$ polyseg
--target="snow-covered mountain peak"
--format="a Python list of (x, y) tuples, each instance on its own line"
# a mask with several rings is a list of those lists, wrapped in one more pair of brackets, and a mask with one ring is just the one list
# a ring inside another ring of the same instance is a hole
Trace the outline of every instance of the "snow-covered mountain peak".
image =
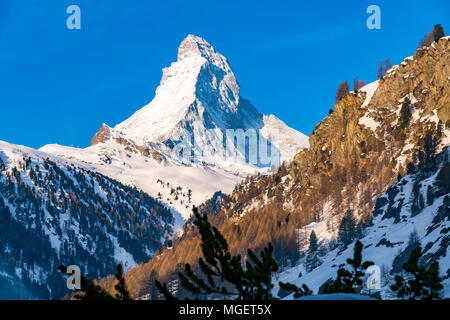
[(193, 57), (202, 57), (212, 64), (218, 67), (226, 72), (231, 71), (231, 69), (225, 57), (216, 51), (214, 47), (209, 44), (206, 40), (200, 37), (190, 34), (182, 41), (178, 49), (178, 54), (177, 58), (178, 62), (184, 61), (188, 58)]
[[(289, 143), (279, 142), (284, 146), (280, 148), (282, 160), (289, 160), (301, 149), (307, 145), (307, 137), (302, 135), (300, 140), (298, 132), (288, 127), (280, 120), (267, 122), (263, 115), (249, 102), (240, 96), (240, 87), (234, 74), (225, 57), (219, 53), (204, 39), (193, 35), (188, 35), (182, 42), (178, 50), (178, 59), (167, 68), (164, 68), (162, 78), (153, 100), (126, 120), (115, 127), (113, 132), (141, 146), (151, 146), (171, 159), (170, 151), (173, 147), (173, 143), (182, 140), (181, 136), (186, 133), (193, 136), (196, 145), (194, 152), (198, 159), (209, 164), (216, 165), (225, 152), (226, 130), (253, 130), (278, 147), (278, 143), (267, 137), (273, 136), (273, 131), (282, 130), (282, 135), (295, 136)], [(275, 127), (270, 126), (275, 123)]]
[[(149, 104), (139, 110), (128, 119), (114, 127), (128, 137), (141, 144), (148, 142), (163, 142), (172, 138), (183, 124), (196, 122), (211, 127), (219, 126), (223, 129), (236, 122), (234, 118), (244, 118), (239, 111), (240, 103), (240, 88), (234, 75), (225, 57), (216, 51), (210, 44), (200, 37), (189, 35), (182, 42), (178, 50), (178, 60), (172, 63), (170, 67), (164, 68), (162, 77), (154, 98)], [(251, 117), (261, 117), (254, 107), (242, 106), (252, 110), (245, 111), (245, 118)], [(255, 125), (255, 121), (250, 121), (251, 125)]]
[[(263, 116), (251, 103), (240, 96), (240, 87), (234, 74), (225, 57), (219, 53), (205, 40), (193, 35), (188, 35), (180, 44), (177, 60), (163, 70), (162, 78), (152, 101), (121, 123), (112, 128), (104, 123), (93, 138), (90, 148), (76, 150), (61, 146), (47, 146), (40, 149), (47, 152), (94, 165), (99, 171), (124, 183), (138, 187), (167, 203), (181, 213), (189, 217), (191, 204), (200, 204), (217, 191), (230, 192), (236, 184), (247, 175), (269, 170), (277, 166), (283, 161), (289, 161), (302, 149), (309, 146), (308, 137), (289, 127), (274, 116)], [(170, 199), (175, 193), (166, 194), (167, 183), (185, 190), (192, 189), (191, 203)], [(165, 182), (164, 189), (161, 181)]]

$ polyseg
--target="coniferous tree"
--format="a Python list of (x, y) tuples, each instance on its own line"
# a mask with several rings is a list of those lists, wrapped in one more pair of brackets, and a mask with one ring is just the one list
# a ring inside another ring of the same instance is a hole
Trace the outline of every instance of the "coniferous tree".
[(356, 235), (356, 220), (351, 210), (347, 210), (347, 211), (343, 217), (339, 226), (338, 235), (338, 240), (339, 244), (345, 247), (348, 245), (355, 239)]
[(383, 79), (384, 74), (383, 63), (384, 62), (380, 61), (378, 66), (377, 75), (377, 79), (381, 80), (382, 79)]
[[(244, 268), (240, 255), (231, 255), (226, 240), (217, 228), (213, 227), (208, 221), (206, 214), (201, 215), (196, 207), (193, 208), (194, 218), (193, 223), (198, 229), (201, 237), (203, 258), (199, 258), (199, 267), (204, 276), (197, 276), (191, 266), (186, 264), (184, 271), (178, 273), (182, 287), (196, 297), (203, 297), (214, 294), (220, 296), (229, 296), (234, 297), (239, 300), (268, 300), (273, 299), (271, 292), (272, 286), (272, 274), (278, 270), (278, 266), (273, 257), (273, 247), (270, 243), (267, 247), (262, 250), (260, 259), (252, 250), (248, 249), (248, 258)], [(156, 284), (162, 295), (169, 299), (176, 299), (164, 284), (156, 281)]]
[(363, 245), (360, 241), (356, 241), (354, 249), (354, 254), (353, 259), (349, 258), (346, 263), (352, 267), (351, 271), (349, 271), (344, 268), (340, 268), (337, 273), (337, 279), (331, 283), (326, 285), (324, 291), (326, 293), (334, 293), (338, 292), (351, 293), (355, 293), (357, 288), (361, 288), (363, 283), (362, 277), (365, 275), (365, 270), (370, 266), (375, 264), (371, 261), (367, 261), (363, 262), (362, 255)]
[(445, 36), (445, 33), (443, 28), (440, 24), (436, 24), (431, 32), (425, 35), (424, 39), (421, 41), (419, 47), (426, 47), (430, 46), (435, 40), (437, 42), (439, 39)]
[(436, 24), (433, 29), (433, 33), (434, 41), (437, 42), (438, 42), (439, 39), (445, 36), (445, 33), (443, 28), (440, 24)]
[(433, 262), (427, 270), (424, 266), (419, 265), (419, 260), (422, 253), (420, 245), (412, 251), (409, 260), (403, 265), (403, 269), (408, 274), (404, 277), (400, 275), (395, 275), (395, 284), (390, 287), (395, 292), (399, 298), (403, 298), (407, 297), (409, 300), (424, 299), (441, 299), (441, 294), (440, 292), (443, 288), (442, 283), (442, 279), (439, 275), (439, 266), (438, 262)]
[(310, 235), (308, 253), (306, 259), (306, 268), (308, 272), (316, 268), (322, 264), (322, 262), (318, 254), (318, 242), (317, 237), (314, 231), (315, 230), (313, 230)]
[(317, 252), (318, 248), (318, 242), (317, 237), (314, 231), (315, 230), (311, 231), (309, 242), (309, 251), (312, 252)]
[(349, 86), (347, 80), (345, 80), (345, 81), (341, 83), (337, 90), (336, 95), (336, 100), (340, 100), (346, 95), (349, 93)]
[(117, 292), (115, 296), (116, 300), (131, 300), (131, 298), (126, 284), (122, 266), (123, 265), (119, 264), (117, 266), (117, 270), (116, 277), (118, 281), (118, 282), (115, 286), (115, 288)]
[(384, 74), (385, 74), (392, 68), (392, 64), (390, 60), (390, 58), (387, 58), (384, 63)]
[(442, 282), (442, 278), (440, 277), (439, 264), (438, 262), (433, 262), (423, 275), (423, 282), (424, 290), (423, 299), (441, 299), (441, 293), (440, 293), (443, 288)]
[(421, 246), (420, 245), (420, 237), (416, 229), (414, 229), (410, 234), (408, 238), (408, 246), (415, 247)]
[(165, 299), (170, 300), (177, 300), (177, 298), (172, 294), (168, 288), (166, 283), (161, 284), (158, 280), (155, 280), (155, 284), (161, 295), (164, 296)]
[(399, 117), (400, 124), (402, 128), (406, 128), (409, 122), (411, 115), (411, 113), (410, 108), (411, 104), (410, 100), (407, 96), (402, 104)]
[[(96, 284), (91, 280), (81, 275), (80, 276), (80, 283), (81, 287), (74, 296), (75, 299), (80, 300), (131, 300), (131, 298), (126, 285), (122, 267), (119, 263), (117, 266), (117, 270), (116, 277), (119, 283), (115, 287), (118, 293), (114, 296), (112, 295), (99, 285)], [(67, 266), (61, 265), (57, 267), (63, 274), (67, 274)]]
[(355, 78), (354, 80), (353, 87), (354, 92), (357, 93), (359, 90), (361, 88), (366, 84), (365, 81), (361, 81), (357, 79), (359, 78)]

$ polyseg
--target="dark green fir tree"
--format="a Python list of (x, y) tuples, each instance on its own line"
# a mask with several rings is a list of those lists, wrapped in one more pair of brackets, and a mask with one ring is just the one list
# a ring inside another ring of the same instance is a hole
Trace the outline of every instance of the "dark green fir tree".
[[(270, 294), (273, 287), (272, 282), (272, 274), (278, 270), (278, 265), (273, 256), (273, 246), (269, 243), (267, 247), (262, 250), (259, 257), (249, 248), (247, 252), (248, 257), (244, 264), (240, 255), (232, 255), (229, 250), (228, 244), (226, 240), (216, 227), (213, 227), (208, 221), (206, 214), (201, 215), (195, 206), (193, 210), (194, 216), (193, 224), (198, 228), (201, 238), (201, 245), (203, 257), (198, 260), (198, 267), (203, 275), (197, 275), (191, 265), (186, 264), (184, 271), (178, 273), (181, 285), (183, 288), (196, 298), (204, 299), (206, 297), (214, 296), (220, 298), (226, 297), (241, 300), (270, 300), (275, 298)], [(176, 299), (170, 291), (166, 285), (156, 281), (156, 284), (162, 295), (167, 299)]]

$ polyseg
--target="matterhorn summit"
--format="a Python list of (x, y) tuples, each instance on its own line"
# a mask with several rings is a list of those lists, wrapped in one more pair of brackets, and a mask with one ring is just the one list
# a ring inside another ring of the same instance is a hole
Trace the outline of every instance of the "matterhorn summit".
[(178, 59), (169, 67), (163, 69), (163, 75), (155, 96), (151, 102), (114, 128), (126, 136), (141, 144), (148, 142), (164, 142), (174, 136), (180, 127), (193, 129), (214, 128), (222, 129), (233, 128), (260, 128), (263, 124), (261, 116), (253, 106), (240, 98), (240, 88), (227, 60), (203, 39), (190, 34), (181, 44), (178, 50)]
[[(61, 156), (73, 158), (92, 164), (104, 174), (142, 189), (165, 202), (180, 212), (190, 212), (191, 203), (202, 202), (216, 191), (230, 192), (241, 179), (249, 174), (270, 170), (280, 165), (282, 161), (290, 161), (296, 153), (309, 145), (307, 136), (289, 127), (273, 115), (262, 115), (251, 103), (240, 96), (240, 86), (226, 58), (218, 52), (205, 39), (189, 34), (181, 43), (178, 49), (177, 61), (162, 70), (162, 78), (152, 101), (125, 120), (114, 127), (104, 124), (94, 137), (91, 146), (85, 149), (77, 149), (54, 145), (48, 145), (40, 149)], [(172, 188), (192, 191), (192, 196), (180, 206), (171, 200), (174, 193)], [(166, 193), (168, 189), (172, 191), (168, 198)]]

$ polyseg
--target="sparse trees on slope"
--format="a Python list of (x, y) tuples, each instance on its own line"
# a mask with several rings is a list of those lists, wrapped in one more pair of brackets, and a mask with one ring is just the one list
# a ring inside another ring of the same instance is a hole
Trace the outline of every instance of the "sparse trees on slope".
[(390, 60), (390, 58), (387, 58), (384, 63), (384, 69), (385, 74), (392, 68), (392, 64)]
[(346, 95), (349, 93), (349, 86), (347, 80), (346, 80), (340, 84), (337, 90), (336, 95), (336, 100), (340, 100)]
[(433, 130), (427, 129), (423, 135), (423, 139), (419, 140), (418, 146), (418, 150), (416, 155), (418, 162), (417, 168), (422, 175), (422, 176), (436, 169), (436, 165), (434, 160), (439, 140), (437, 137), (437, 133)]
[(381, 80), (382, 79), (383, 79), (387, 71), (389, 71), (392, 67), (392, 65), (389, 57), (384, 62), (382, 61), (379, 62), (377, 73), (377, 79)]
[(353, 87), (354, 92), (357, 93), (359, 90), (361, 88), (366, 84), (365, 81), (361, 81), (357, 79), (359, 78), (355, 78), (354, 80)]
[(431, 32), (425, 35), (423, 40), (420, 42), (419, 46), (420, 48), (424, 47), (428, 47), (429, 46), (433, 43), (434, 39), (433, 31), (431, 31)]
[(419, 47), (426, 47), (430, 46), (435, 40), (437, 42), (439, 39), (445, 36), (445, 33), (443, 28), (440, 24), (436, 24), (431, 32), (425, 35), (424, 39), (421, 41)]

